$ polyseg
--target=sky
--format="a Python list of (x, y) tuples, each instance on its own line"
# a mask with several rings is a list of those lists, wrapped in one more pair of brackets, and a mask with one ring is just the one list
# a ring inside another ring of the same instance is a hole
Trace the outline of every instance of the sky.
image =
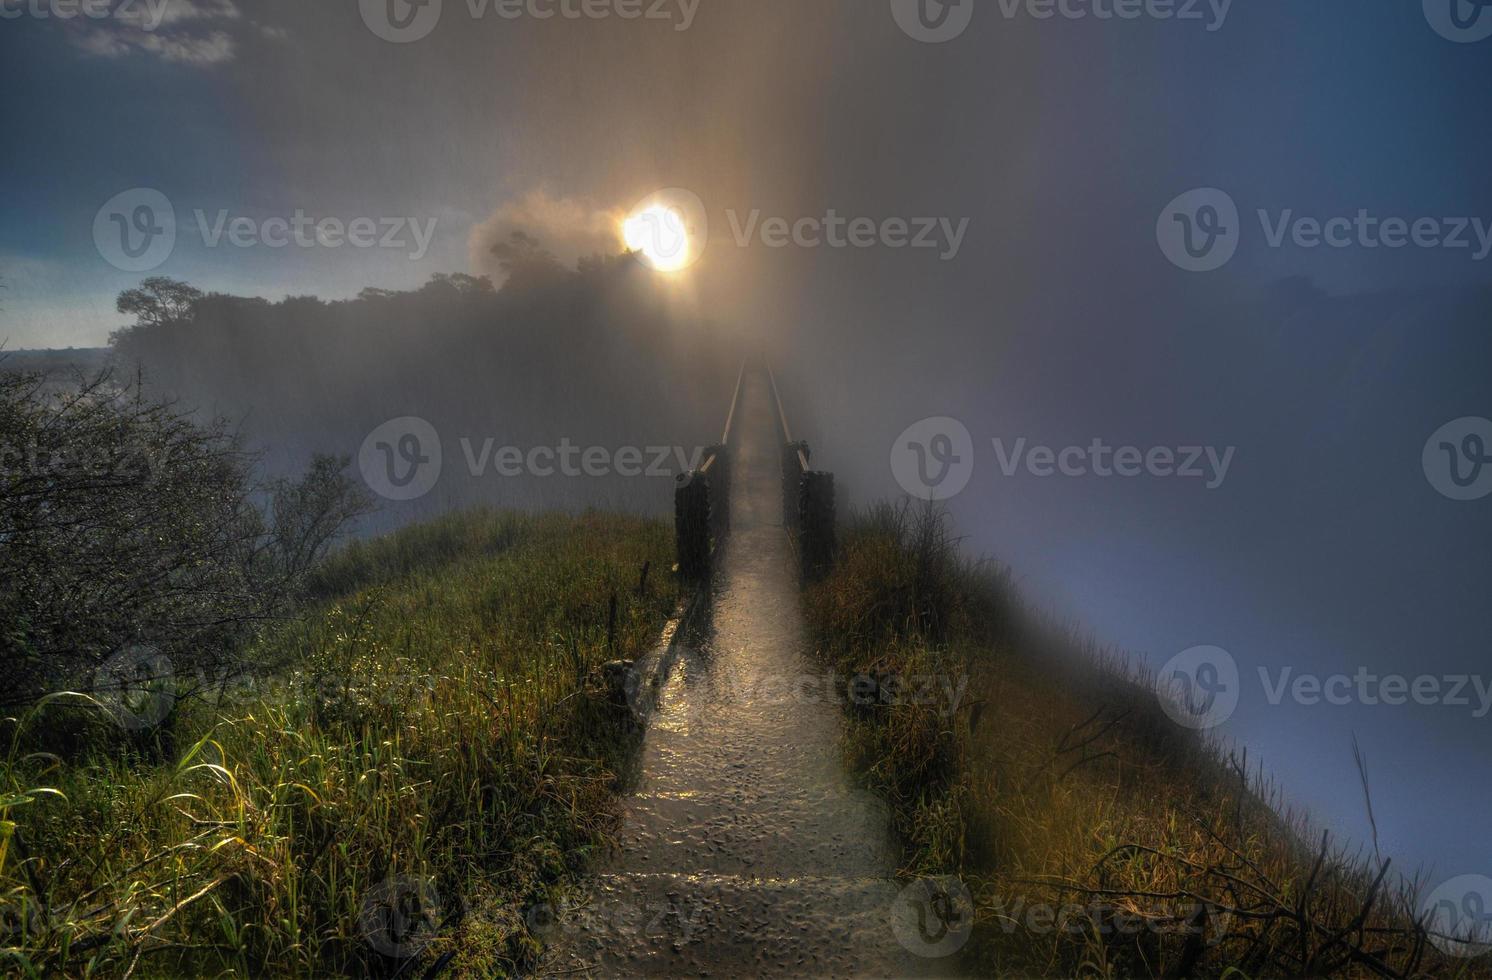
[[(819, 459), (856, 503), (907, 492), (904, 433), (959, 433), (929, 419), (954, 418), (968, 435), (966, 485), (947, 502), (970, 553), (1007, 562), (1036, 603), (1157, 668), (1195, 646), (1225, 649), (1238, 672), (1237, 706), (1215, 731), (1250, 747), (1295, 801), (1358, 842), (1370, 835), (1350, 746), (1355, 735), (1368, 758), (1382, 850), (1443, 877), (1492, 873), (1486, 752), (1492, 716), (1472, 704), (1270, 704), (1278, 674), (1474, 677), (1486, 667), (1492, 497), (1454, 500), (1435, 465), (1440, 441), (1464, 450), (1467, 430), (1431, 439), (1455, 420), (1491, 417), (1492, 185), (1486, 178), (1492, 10), (1465, 32), (1450, 24), (1450, 0), (1347, 0), (1143, 3), (974, 0), (950, 8), (939, 40), (910, 0), (663, 0), (526, 4), (173, 0), (108, 5), (108, 17), (61, 19), (41, 0), (0, 0), (0, 52), (10, 84), (0, 108), (0, 335), (8, 348), (98, 346), (120, 324), (113, 297), (151, 273), (243, 295), (349, 297), (364, 287), (411, 288), (438, 272), (491, 273), (484, 246), (514, 227), (528, 228), (565, 258), (618, 246), (615, 217), (660, 188), (685, 188), (703, 204), (709, 242), (686, 276), (708, 316), (757, 333), (782, 364)], [(1042, 475), (1001, 463), (1020, 446), (1209, 448), (1230, 462), (1222, 477)], [(114, 224), (163, 196), (174, 216), (170, 254), (130, 258)], [(297, 216), (374, 224), (380, 244), (357, 247), (330, 231), (275, 248), (267, 242)], [(832, 218), (871, 220), (868, 245), (832, 244)]]

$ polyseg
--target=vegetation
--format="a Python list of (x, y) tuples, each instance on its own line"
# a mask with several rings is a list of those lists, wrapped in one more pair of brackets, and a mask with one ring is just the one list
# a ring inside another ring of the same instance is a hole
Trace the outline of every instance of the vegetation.
[(1145, 673), (1026, 613), (1002, 570), (961, 560), (941, 513), (883, 506), (857, 517), (843, 530), (840, 560), (832, 575), (807, 591), (806, 602), (820, 649), (842, 673), (889, 679), (931, 675), (969, 679), (968, 692), (954, 711), (949, 702), (880, 704), (853, 714), (846, 748), (860, 772), (891, 802), (906, 849), (906, 871), (920, 875), (957, 875), (972, 892), (975, 921), (964, 964), (977, 975), (1090, 977), (1473, 976), (1486, 965), (1442, 955), (1415, 917), (1416, 884), (1394, 876), (1387, 861), (1345, 853), (1287, 809), (1266, 779), (1214, 742), (1169, 722)]
[(0, 596), (0, 707), (11, 709), (33, 702), (40, 694), (104, 670), (133, 674), (162, 662), (215, 679), (238, 668), (241, 646), (259, 625), (286, 613), (302, 590), (305, 577), (342, 530), (368, 509), (367, 497), (344, 473), (348, 460), (316, 455), (305, 477), (256, 485), (251, 475), (253, 462), (222, 422), (201, 425), (169, 404), (144, 399), (132, 387), (117, 385), (107, 371), (69, 387), (54, 387), (43, 374), (0, 374), (0, 577), (7, 584)]
[[(146, 388), (193, 410), (206, 408), (235, 420), (248, 443), (265, 449), (264, 465), (276, 476), (327, 446), (353, 452), (378, 427), (394, 417), (419, 416), (441, 433), (446, 461), (481, 459), (484, 440), (524, 447), (556, 445), (563, 438), (592, 446), (707, 445), (715, 440), (720, 390), (733, 383), (738, 360), (722, 329), (703, 330), (673, 307), (642, 264), (620, 256), (563, 267), (526, 235), (497, 244), (494, 257), (507, 277), (498, 288), (485, 277), (437, 274), (417, 290), (369, 289), (346, 301), (296, 295), (279, 301), (201, 292), (187, 283), (156, 276), (119, 295), (118, 308), (131, 322), (111, 336), (111, 352), (123, 373), (140, 372)], [(503, 481), (503, 506), (578, 510), (600, 503), (614, 509), (656, 513), (668, 487), (656, 480), (562, 480), (518, 475)], [(493, 501), (491, 474), (447, 464), (437, 493), (384, 506), (382, 529)]]
[[(484, 511), (441, 520), (347, 549), (311, 572), (306, 587), (318, 599), (305, 615), (267, 630), (250, 651), (261, 671), (229, 686), (202, 687), (177, 676), (110, 700), (85, 693), (55, 695), (6, 722), (0, 732), (0, 894), (5, 912), (4, 972), (22, 975), (417, 975), (436, 961), (457, 975), (505, 975), (530, 959), (536, 948), (524, 927), (523, 909), (576, 869), (612, 826), (611, 796), (625, 760), (630, 729), (596, 675), (604, 660), (638, 654), (653, 641), (676, 600), (665, 575), (648, 580), (643, 568), (669, 566), (669, 534), (656, 521), (599, 515), (534, 517)], [(51, 732), (86, 715), (97, 726), (84, 748), (65, 756), (47, 747)], [(122, 716), (155, 721), (131, 738), (110, 737), (108, 725)]]

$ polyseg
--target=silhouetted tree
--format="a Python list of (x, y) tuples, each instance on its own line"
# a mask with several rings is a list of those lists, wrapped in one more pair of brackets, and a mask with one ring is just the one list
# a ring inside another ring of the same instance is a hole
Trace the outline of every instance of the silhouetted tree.
[(186, 283), (166, 277), (151, 277), (144, 280), (139, 288), (128, 290), (119, 295), (116, 306), (118, 312), (136, 317), (136, 325), (154, 326), (184, 322), (190, 318), (196, 302), (204, 297), (202, 292)]
[(500, 269), (506, 274), (504, 289), (521, 289), (550, 284), (562, 280), (568, 273), (552, 253), (542, 247), (537, 239), (520, 230), (514, 230), (507, 241), (494, 244), (489, 251), (498, 259)]

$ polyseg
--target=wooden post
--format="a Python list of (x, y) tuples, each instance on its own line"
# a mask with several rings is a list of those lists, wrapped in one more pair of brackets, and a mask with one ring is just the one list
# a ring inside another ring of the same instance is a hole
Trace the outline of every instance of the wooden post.
[(800, 550), (804, 581), (816, 581), (827, 575), (832, 567), (836, 545), (834, 476), (831, 472), (814, 471), (803, 474), (799, 504), (801, 516)]
[(808, 457), (809, 451), (807, 442), (788, 442), (783, 446), (782, 455), (783, 497), (783, 525), (792, 531), (801, 527), (800, 501), (804, 471), (799, 454)]
[(713, 455), (714, 461), (709, 468), (708, 474), (710, 513), (710, 531), (716, 547), (720, 545), (730, 530), (730, 495), (732, 471), (730, 455), (726, 445), (716, 445), (705, 451), (706, 458)]
[(710, 500), (709, 483), (694, 470), (677, 477), (675, 492), (676, 546), (679, 574), (686, 579), (701, 579), (708, 576), (710, 568)]

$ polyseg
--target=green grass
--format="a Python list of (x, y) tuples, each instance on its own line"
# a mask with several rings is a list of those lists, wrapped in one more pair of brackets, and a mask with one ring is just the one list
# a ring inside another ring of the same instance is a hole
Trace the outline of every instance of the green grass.
[[(668, 528), (654, 521), (604, 515), (531, 517), (477, 511), (347, 548), (318, 573), (318, 603), (302, 619), (272, 629), (252, 653), (266, 674), (180, 701), (164, 726), (142, 738), (111, 737), (99, 729), (83, 751), (43, 754), (49, 734), (99, 713), (79, 697), (62, 696), (5, 725), (0, 762), (0, 879), (7, 975), (395, 975), (411, 951), (421, 966), (449, 952), (454, 975), (505, 975), (531, 960), (538, 947), (523, 927), (523, 909), (574, 874), (614, 826), (614, 793), (635, 741), (595, 677), (599, 663), (645, 652), (675, 606)], [(402, 901), (409, 936), (379, 929), (385, 898)], [(607, 640), (611, 597), (618, 597), (614, 642)], [(655, 571), (639, 591), (643, 564)]]
[(1488, 963), (1441, 956), (1414, 923), (1416, 885), (1391, 873), (1375, 888), (1382, 866), (1374, 857), (1345, 853), (1323, 840), (1305, 816), (1288, 810), (1268, 780), (1214, 742), (1172, 724), (1161, 709), (1145, 671), (1029, 614), (1001, 569), (962, 560), (941, 513), (884, 506), (857, 516), (842, 530), (839, 562), (830, 577), (806, 590), (805, 604), (819, 650), (843, 674), (968, 677), (968, 692), (955, 714), (944, 704), (903, 704), (852, 713), (845, 746), (852, 764), (892, 805), (909, 875), (958, 875), (973, 893), (975, 922), (961, 965), (974, 975), (1078, 977), (1485, 976)]

